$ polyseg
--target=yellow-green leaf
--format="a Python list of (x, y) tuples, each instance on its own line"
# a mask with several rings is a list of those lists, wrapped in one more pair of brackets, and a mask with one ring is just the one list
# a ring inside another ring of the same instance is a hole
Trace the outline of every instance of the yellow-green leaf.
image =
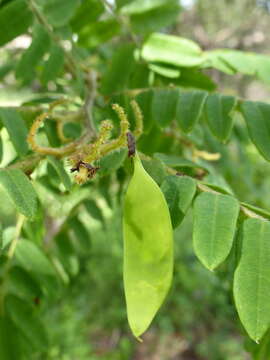
[(123, 226), (124, 238), (124, 283), (128, 318), (129, 324), (134, 335), (138, 337), (145, 332), (163, 302), (170, 287), (172, 277), (173, 263), (173, 234), (169, 211), (166, 201), (159, 187), (144, 169), (137, 154), (134, 159), (134, 173), (125, 196)]

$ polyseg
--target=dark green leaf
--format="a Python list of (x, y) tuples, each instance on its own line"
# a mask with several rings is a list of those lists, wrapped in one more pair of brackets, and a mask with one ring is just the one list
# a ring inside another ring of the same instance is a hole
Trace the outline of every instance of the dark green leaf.
[(180, 225), (187, 211), (190, 206), (194, 196), (196, 192), (196, 182), (192, 179), (188, 177), (184, 176), (178, 177), (180, 176), (172, 176), (174, 175), (164, 178), (166, 179), (162, 182), (161, 189), (163, 192), (168, 205), (171, 217), (173, 228), (175, 228)]
[(27, 136), (27, 129), (23, 119), (19, 113), (14, 109), (4, 108), (0, 108), (0, 119), (7, 130), (9, 134), (10, 139), (14, 146), (18, 154), (21, 156), (25, 155), (28, 151)]
[(83, 27), (78, 35), (78, 44), (82, 46), (91, 48), (103, 43), (104, 43), (119, 33), (120, 29), (120, 26), (116, 19), (108, 19), (96, 22)]
[(42, 296), (42, 292), (40, 286), (36, 280), (26, 271), (22, 268), (18, 266), (15, 266), (10, 270), (8, 278), (8, 283), (9, 293), (12, 293), (28, 300), (33, 301), (36, 297), (40, 298)]
[(19, 212), (26, 216), (31, 218), (35, 216), (37, 209), (37, 196), (35, 190), (30, 181), (27, 177), (21, 170), (17, 169), (7, 169), (5, 170), (0, 170), (0, 183), (5, 189)]
[(88, 212), (91, 216), (92, 217), (97, 220), (103, 222), (104, 220), (102, 212), (100, 209), (100, 208), (94, 200), (88, 200), (84, 203)]
[(1, 6), (0, 15), (0, 35), (1, 33), (0, 42), (0, 46), (2, 46), (8, 42), (12, 40), (18, 36), (26, 32), (28, 28), (32, 23), (33, 17), (31, 12), (26, 1), (24, 0), (16, 0), (10, 2), (2, 8)]
[(255, 102), (250, 101), (246, 101), (241, 104), (241, 110), (245, 119), (251, 139), (259, 151), (264, 157), (266, 160), (270, 161), (270, 105), (265, 103)]
[(178, 100), (176, 112), (176, 119), (179, 125), (183, 131), (187, 133), (191, 131), (198, 121), (202, 113), (204, 103), (206, 99), (207, 93), (202, 91), (193, 91), (189, 92), (180, 92), (180, 96)]
[(144, 160), (142, 161), (143, 165), (144, 168), (147, 172), (155, 181), (160, 186), (166, 176), (167, 175), (165, 167), (163, 163), (158, 159), (150, 159), (148, 160)]
[(206, 103), (206, 115), (207, 119), (210, 129), (215, 136), (221, 141), (226, 142), (230, 137), (233, 125), (233, 112), (235, 108), (237, 102), (235, 97), (229, 96), (224, 96), (220, 94), (213, 94), (208, 96)]
[(44, 28), (40, 25), (36, 25), (31, 44), (29, 48), (25, 50), (17, 66), (16, 71), (16, 77), (23, 80), (24, 84), (28, 83), (34, 79), (36, 75), (35, 74), (35, 68), (42, 60), (43, 56), (49, 48), (50, 44), (50, 39), (48, 34)]
[(86, 25), (97, 20), (99, 16), (103, 13), (104, 9), (104, 7), (100, 0), (84, 0), (81, 4), (79, 8), (77, 10), (71, 22), (72, 29), (76, 32), (77, 32)]
[(175, 117), (176, 110), (176, 106), (178, 99), (179, 95), (179, 91), (176, 89), (160, 89), (154, 91), (152, 103), (152, 115), (154, 120), (159, 126), (163, 128), (169, 125)]
[(0, 359), (7, 360), (20, 360), (22, 359), (22, 355), (20, 346), (19, 341), (19, 335), (18, 331), (12, 321), (7, 316), (3, 317), (1, 315), (0, 320)]
[(127, 87), (128, 80), (134, 66), (135, 62), (133, 54), (134, 52), (134, 46), (130, 44), (125, 44), (115, 51), (113, 56), (109, 67), (103, 78), (103, 81), (101, 85), (104, 94), (111, 94), (120, 91)]
[(22, 332), (28, 340), (35, 348), (39, 350), (41, 349), (46, 350), (48, 346), (48, 336), (42, 322), (34, 311), (34, 308), (24, 301), (17, 297), (13, 295), (8, 295), (5, 300), (5, 305), (7, 312), (9, 316), (16, 325)]
[(44, 64), (43, 71), (41, 75), (41, 81), (45, 84), (56, 79), (58, 75), (61, 71), (64, 65), (64, 54), (63, 49), (56, 45), (51, 46), (50, 54), (48, 59)]
[(79, 1), (77, 0), (47, 0), (44, 5), (43, 11), (50, 24), (51, 24), (56, 27), (60, 27), (66, 24), (67, 24), (74, 14), (76, 9), (79, 5)]
[(127, 155), (127, 149), (121, 149), (117, 151), (115, 151), (103, 157), (100, 161), (100, 170), (97, 172), (102, 176), (110, 174), (115, 171), (120, 167), (121, 167)]
[(176, 22), (178, 17), (180, 8), (178, 0), (167, 0), (162, 6), (156, 7), (152, 9), (142, 13), (132, 14), (130, 17), (131, 25), (134, 32), (139, 33), (148, 34), (154, 31), (157, 31), (169, 26)]
[(72, 184), (69, 176), (63, 166), (62, 162), (54, 157), (50, 156), (48, 156), (48, 161), (53, 167), (57, 173), (63, 184), (65, 186), (66, 190), (70, 191)]

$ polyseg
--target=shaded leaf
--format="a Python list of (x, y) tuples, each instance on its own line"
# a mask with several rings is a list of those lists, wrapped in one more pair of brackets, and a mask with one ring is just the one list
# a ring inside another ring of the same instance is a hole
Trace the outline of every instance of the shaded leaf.
[(43, 9), (44, 14), (48, 20), (50, 24), (51, 24), (56, 27), (60, 27), (66, 24), (67, 24), (74, 14), (76, 9), (79, 5), (79, 1), (77, 0), (46, 0)]
[(155, 122), (162, 128), (168, 126), (172, 121), (175, 118), (176, 106), (179, 94), (179, 91), (176, 89), (160, 89), (154, 91), (152, 103), (152, 115)]
[(266, 160), (270, 161), (270, 105), (265, 103), (255, 102), (250, 101), (246, 101), (241, 104), (241, 110), (246, 122), (248, 129), (249, 134), (252, 141), (263, 156)]
[(44, 63), (43, 70), (41, 76), (41, 81), (45, 84), (49, 83), (48, 82), (56, 79), (58, 75), (61, 71), (64, 65), (64, 54), (63, 49), (56, 45), (51, 46), (50, 54), (48, 60)]
[(179, 177), (171, 175), (165, 178), (161, 186), (161, 189), (163, 192), (169, 208), (173, 229), (180, 225), (187, 211), (190, 206), (194, 196), (196, 192), (196, 182), (191, 178), (184, 176)]
[(19, 113), (15, 109), (7, 108), (0, 108), (0, 119), (7, 130), (11, 141), (13, 144), (15, 149), (20, 156), (24, 155), (28, 152), (27, 135), (27, 129), (23, 119)]
[(205, 107), (206, 107), (206, 116), (209, 127), (213, 134), (221, 141), (226, 142), (229, 138), (231, 134), (233, 123), (233, 119), (232, 115), (235, 108), (237, 102), (235, 97), (230, 96), (226, 96), (219, 94), (212, 94), (208, 96)]
[(7, 360), (21, 360), (23, 354), (22, 354), (19, 342), (19, 335), (18, 331), (12, 321), (7, 316), (3, 317), (1, 315), (0, 320), (0, 359)]
[(28, 340), (35, 348), (39, 350), (41, 349), (46, 350), (48, 346), (48, 336), (45, 329), (43, 324), (36, 313), (34, 313), (34, 309), (28, 303), (13, 295), (8, 295), (5, 299), (5, 307), (7, 312), (9, 316), (16, 325), (22, 332)]
[(34, 79), (36, 75), (35, 74), (35, 68), (42, 60), (43, 56), (49, 48), (50, 44), (50, 39), (48, 34), (44, 28), (40, 25), (36, 25), (34, 29), (31, 45), (25, 50), (18, 63), (16, 70), (16, 77), (23, 80), (24, 84), (28, 83)]
[(15, 38), (20, 35), (26, 32), (28, 28), (31, 24), (33, 20), (33, 16), (30, 10), (26, 1), (24, 0), (17, 0), (9, 2), (6, 6), (0, 8), (0, 35), (1, 33), (0, 42), (0, 46), (2, 46)]
[(61, 161), (52, 156), (48, 156), (48, 161), (53, 167), (57, 173), (64, 186), (65, 186), (66, 190), (70, 191), (72, 186), (72, 184), (69, 176), (64, 168), (64, 167)]
[(183, 131), (187, 133), (191, 131), (198, 121), (202, 113), (203, 107), (208, 93), (201, 91), (191, 91), (189, 92), (181, 92), (177, 104), (176, 115), (176, 119), (179, 125)]
[(115, 51), (112, 58), (111, 63), (107, 71), (104, 75), (103, 80), (101, 86), (103, 93), (107, 94), (111, 94), (122, 90), (127, 87), (129, 77), (132, 71), (135, 64), (134, 55), (133, 57), (134, 50), (134, 46), (131, 44), (125, 44)]

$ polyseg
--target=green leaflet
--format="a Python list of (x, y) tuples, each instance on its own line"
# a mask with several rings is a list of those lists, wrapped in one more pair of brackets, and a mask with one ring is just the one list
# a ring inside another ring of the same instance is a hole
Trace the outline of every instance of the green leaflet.
[(62, 69), (64, 65), (64, 52), (62, 48), (61, 48), (57, 45), (52, 45), (50, 52), (50, 55), (48, 59), (44, 64), (43, 71), (41, 75), (41, 79), (42, 83), (46, 84), (50, 81), (51, 81), (55, 80)]
[(241, 104), (241, 111), (245, 119), (252, 142), (254, 143), (258, 150), (263, 156), (266, 160), (270, 161), (270, 123), (269, 119), (270, 115), (270, 105), (265, 103), (255, 102), (250, 101), (246, 101)]
[(248, 53), (240, 51), (227, 49), (212, 50), (214, 51), (205, 52), (206, 58), (210, 60), (212, 66), (226, 73), (232, 74), (236, 72), (249, 75), (254, 75), (259, 67), (258, 61), (253, 53)]
[(179, 91), (176, 89), (160, 89), (154, 91), (152, 103), (152, 115), (155, 122), (162, 128), (167, 127), (171, 123), (175, 116), (177, 99), (178, 101)]
[(64, 167), (61, 161), (52, 156), (48, 156), (48, 162), (52, 165), (54, 169), (57, 173), (61, 181), (65, 187), (67, 191), (70, 191), (72, 186), (72, 184), (69, 176), (64, 168)]
[(153, 95), (153, 90), (147, 90), (149, 91), (144, 91), (138, 94), (135, 98), (142, 111), (143, 115), (143, 129), (145, 134), (149, 133), (153, 125), (153, 120), (151, 108), (152, 101)]
[(134, 173), (129, 185), (125, 198), (124, 207), (123, 229), (124, 237), (124, 284), (127, 307), (127, 311), (129, 324), (134, 335), (138, 337), (145, 332), (162, 303), (170, 287), (172, 278), (173, 262), (173, 235), (169, 211), (164, 197), (160, 189), (150, 176), (145, 171), (137, 154), (134, 159)]
[(165, 178), (161, 186), (161, 190), (162, 190), (167, 201), (171, 217), (173, 229), (180, 225), (189, 207), (196, 192), (196, 182), (191, 178), (184, 176), (179, 177), (174, 175)]
[[(130, 20), (132, 28), (135, 32), (141, 33), (148, 34), (154, 31), (158, 31), (159, 29), (163, 29), (175, 23), (178, 17), (179, 12), (180, 8), (178, 0), (166, 0), (163, 5), (150, 9), (142, 13), (133, 14), (130, 16)], [(159, 0), (155, 0), (153, 2), (157, 1)]]
[(26, 216), (31, 218), (35, 216), (37, 209), (37, 196), (34, 188), (30, 181), (27, 177), (21, 170), (17, 169), (6, 169), (4, 170), (0, 170), (0, 183), (5, 189), (19, 212)]
[(28, 49), (25, 50), (20, 60), (16, 69), (16, 77), (23, 80), (22, 81), (26, 84), (32, 81), (35, 77), (35, 67), (41, 62), (42, 58), (46, 52), (49, 48), (50, 44), (50, 39), (48, 34), (44, 28), (40, 25), (36, 25), (34, 29), (32, 42)]
[(0, 46), (2, 46), (8, 42), (12, 40), (23, 33), (25, 33), (32, 22), (33, 16), (30, 10), (26, 1), (24, 0), (16, 0), (9, 2), (6, 6), (1, 7), (0, 14)]
[(110, 174), (115, 171), (120, 167), (121, 167), (127, 155), (127, 149), (120, 149), (118, 150), (110, 153), (103, 157), (100, 161), (100, 168), (98, 172), (99, 175), (102, 176)]
[(79, 0), (47, 0), (44, 5), (43, 12), (50, 24), (51, 24), (56, 27), (60, 27), (65, 25), (66, 24), (67, 24), (74, 14), (79, 4)]
[[(123, 45), (115, 52), (107, 71), (103, 79), (104, 79), (101, 85), (102, 91), (106, 94), (110, 94), (121, 91), (127, 87), (128, 80), (131, 73), (133, 69), (135, 64), (134, 55), (133, 56), (134, 50), (134, 46), (130, 44)], [(129, 59), (129, 61), (126, 60)]]
[(158, 62), (172, 65), (176, 66), (191, 67), (201, 65), (205, 60), (202, 55), (202, 51), (198, 45), (192, 41), (187, 39), (171, 35), (164, 34), (158, 33), (153, 33), (147, 40), (143, 46), (142, 51), (142, 56), (146, 61), (153, 62)]
[(270, 244), (269, 240), (270, 236), (270, 222), (259, 219), (252, 218), (245, 221), (243, 227), (242, 248), (242, 252), (234, 278), (234, 296), (237, 310), (242, 323), (250, 337), (257, 342), (260, 340), (270, 326), (270, 288), (269, 284), (270, 274)]
[(170, 78), (179, 78), (179, 77), (181, 73), (179, 69), (171, 68), (163, 65), (163, 66), (153, 64), (149, 64), (149, 69), (153, 71), (153, 72), (165, 77)]
[(27, 135), (27, 128), (21, 115), (14, 109), (4, 108), (0, 108), (0, 119), (7, 130), (11, 141), (13, 145), (19, 156), (23, 156), (28, 152)]
[(223, 262), (229, 254), (232, 246), (239, 210), (239, 205), (236, 199), (228, 195), (215, 194), (213, 193), (207, 192), (199, 195), (196, 199), (194, 205), (193, 241), (195, 253), (204, 266), (212, 271)]
[(181, 92), (178, 100), (176, 112), (176, 119), (179, 125), (183, 131), (187, 133), (191, 131), (198, 121), (202, 113), (204, 103), (207, 97), (207, 93), (203, 91), (192, 91), (190, 92)]
[(20, 266), (21, 266), (26, 270), (34, 274), (40, 274), (48, 276), (55, 276), (55, 272), (53, 267), (51, 263), (46, 256), (40, 249), (39, 247), (32, 242), (27, 240), (20, 240), (16, 247), (15, 255), (16, 259)]
[(237, 102), (235, 97), (231, 96), (224, 96), (220, 94), (213, 94), (208, 96), (206, 103), (206, 116), (209, 127), (213, 134), (221, 141), (225, 142), (229, 139), (232, 129), (233, 124), (233, 120), (232, 113), (235, 107)]
[(94, 200), (90, 199), (91, 200), (86, 200), (85, 203), (84, 203), (87, 210), (91, 217), (102, 223), (104, 222), (104, 219), (103, 214), (100, 208)]
[(166, 4), (167, 1), (168, 3), (168, 0), (136, 0), (129, 3), (121, 8), (120, 12), (123, 14), (129, 15), (134, 14), (138, 14), (143, 13)]
[(7, 316), (3, 317), (1, 315), (0, 320), (0, 359), (7, 360), (20, 360), (22, 359), (22, 355), (20, 345), (18, 342), (20, 334), (19, 334), (17, 329), (16, 327), (11, 320)]
[(12, 295), (8, 295), (5, 299), (5, 307), (9, 316), (12, 320), (16, 326), (24, 335), (34, 348), (46, 350), (48, 346), (48, 336), (45, 329), (43, 324), (36, 313), (34, 312), (34, 308), (26, 302), (22, 300), (16, 296)]

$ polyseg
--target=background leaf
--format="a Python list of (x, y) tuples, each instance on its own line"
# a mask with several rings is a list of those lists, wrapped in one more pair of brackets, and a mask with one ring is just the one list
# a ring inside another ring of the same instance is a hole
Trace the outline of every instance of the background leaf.
[(7, 108), (0, 108), (0, 119), (7, 130), (9, 134), (10, 139), (14, 146), (19, 156), (23, 156), (28, 152), (27, 135), (27, 129), (23, 119), (19, 113), (15, 109)]

